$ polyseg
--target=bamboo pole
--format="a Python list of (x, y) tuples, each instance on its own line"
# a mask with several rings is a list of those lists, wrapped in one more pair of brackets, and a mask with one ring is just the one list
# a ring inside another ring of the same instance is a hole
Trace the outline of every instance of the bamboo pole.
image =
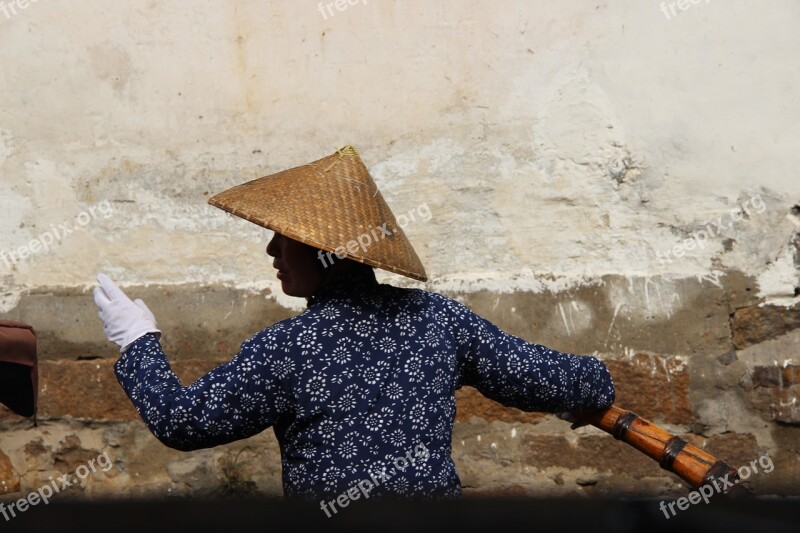
[(750, 495), (750, 490), (741, 483), (735, 468), (647, 420), (630, 411), (612, 405), (609, 409), (588, 413), (573, 413), (578, 420), (587, 422), (621, 440), (658, 462), (662, 468), (675, 474), (695, 488), (712, 483), (716, 487), (717, 491), (732, 497)]

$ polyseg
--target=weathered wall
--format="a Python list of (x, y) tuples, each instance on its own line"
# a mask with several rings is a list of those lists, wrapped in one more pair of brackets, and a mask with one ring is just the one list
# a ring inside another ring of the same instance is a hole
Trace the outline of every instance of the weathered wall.
[[(595, 353), (610, 365), (618, 390), (618, 402), (739, 466), (769, 452), (776, 469), (750, 479), (758, 493), (800, 494), (800, 358), (800, 180), (797, 175), (800, 129), (799, 3), (734, 1), (676, 4), (645, 1), (360, 1), (340, 11), (312, 1), (36, 2), (20, 8), (17, 0), (0, 5), (0, 204), (0, 316), (31, 322), (39, 332), (42, 384), (39, 428), (0, 411), (0, 500), (14, 499), (106, 452), (115, 468), (90, 474), (71, 494), (165, 494), (281, 491), (279, 451), (272, 432), (216, 449), (187, 453), (166, 449), (147, 432), (112, 375), (116, 349), (105, 341), (90, 293), (97, 272), (105, 272), (154, 310), (176, 370), (186, 383), (230, 357), (244, 338), (302, 308), (304, 301), (283, 296), (263, 251), (270, 233), (209, 207), (209, 195), (244, 181), (321, 157), (348, 143), (356, 145), (396, 215), (427, 204), (433, 216), (405, 227), (431, 278), (425, 285), (383, 273), (381, 281), (426, 287), (455, 297), (513, 334), (566, 352)], [(572, 431), (556, 417), (504, 408), (462, 389), (452, 447), (466, 493), (684, 494), (685, 485), (636, 452), (591, 427)]]

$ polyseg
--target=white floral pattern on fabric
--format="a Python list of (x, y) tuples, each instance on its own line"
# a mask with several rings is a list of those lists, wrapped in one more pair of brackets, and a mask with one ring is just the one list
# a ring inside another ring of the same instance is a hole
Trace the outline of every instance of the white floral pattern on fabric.
[(526, 411), (554, 412), (601, 409), (612, 405), (616, 393), (607, 367), (595, 357), (564, 354), (510, 335), (449, 297), (417, 289), (405, 289), (377, 283), (371, 269), (363, 269), (348, 278), (336, 279), (312, 296), (304, 313), (264, 329), (243, 343), (239, 354), (184, 388), (171, 369), (159, 342), (152, 333), (137, 339), (115, 364), (116, 376), (152, 433), (166, 445), (183, 451), (205, 448), (243, 439), (272, 427), (281, 445), (284, 495), (318, 499), (335, 497), (381, 469), (391, 470), (391, 462), (421, 442), (430, 451), (429, 459), (394, 473), (391, 482), (376, 487), (370, 496), (459, 497), (462, 488), (450, 452), (455, 411), (455, 390), (466, 384), (499, 403)]

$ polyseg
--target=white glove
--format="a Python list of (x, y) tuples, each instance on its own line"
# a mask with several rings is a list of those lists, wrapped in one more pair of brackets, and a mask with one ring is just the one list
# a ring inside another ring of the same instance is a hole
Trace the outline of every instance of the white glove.
[(147, 307), (141, 299), (133, 301), (110, 279), (105, 274), (100, 274), (96, 277), (101, 286), (94, 288), (94, 300), (99, 309), (98, 315), (104, 325), (104, 332), (108, 339), (121, 347), (120, 352), (123, 353), (135, 340), (148, 333), (154, 333), (159, 340), (161, 336), (161, 332), (157, 327), (154, 315)]

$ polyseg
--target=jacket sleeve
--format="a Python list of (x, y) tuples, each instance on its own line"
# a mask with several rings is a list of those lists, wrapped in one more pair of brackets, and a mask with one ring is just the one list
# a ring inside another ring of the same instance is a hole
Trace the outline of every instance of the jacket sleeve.
[(505, 332), (492, 323), (474, 313), (458, 302), (452, 301), (456, 318), (454, 324), (455, 328), (459, 375), (462, 385), (473, 386), (485, 396), (504, 405), (527, 411), (560, 412), (567, 411), (591, 411), (611, 407), (615, 398), (615, 390), (611, 376), (605, 364), (595, 357), (560, 353), (542, 345), (529, 343)]
[(229, 361), (217, 367), (188, 386), (183, 387), (171, 368), (159, 342), (154, 335), (148, 334), (136, 340), (117, 361), (114, 368), (118, 380), (147, 426), (160, 441), (169, 447), (185, 451), (211, 447), (249, 437), (271, 426), (279, 416), (290, 409), (291, 389), (285, 379), (292, 365), (262, 335), (257, 335), (243, 343), (239, 352)]

